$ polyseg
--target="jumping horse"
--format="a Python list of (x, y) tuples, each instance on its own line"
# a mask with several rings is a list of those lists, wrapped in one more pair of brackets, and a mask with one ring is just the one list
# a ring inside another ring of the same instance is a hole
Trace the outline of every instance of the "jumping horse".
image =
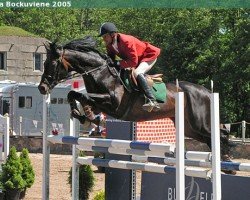
[[(177, 90), (175, 83), (166, 83), (167, 93), (166, 102), (160, 104), (160, 110), (156, 112), (148, 112), (142, 109), (142, 106), (145, 102), (145, 98), (139, 91), (129, 91), (124, 86), (115, 68), (108, 66), (107, 57), (91, 46), (89, 48), (85, 43), (81, 46), (81, 41), (72, 41), (62, 46), (52, 43), (45, 44), (47, 52), (47, 58), (44, 64), (44, 72), (41, 78), (41, 81), (38, 87), (40, 93), (44, 95), (48, 93), (59, 83), (73, 77), (74, 72), (82, 76), (87, 92), (84, 94), (72, 91), (68, 94), (68, 98), (73, 116), (79, 119), (81, 119), (77, 106), (76, 101), (80, 102), (81, 106), (91, 105), (96, 113), (101, 112), (118, 119), (129, 121), (143, 121), (169, 117), (174, 119), (175, 113), (175, 100), (174, 95)], [(203, 86), (188, 82), (180, 81), (178, 90), (184, 92), (185, 137), (186, 136), (207, 144), (211, 149), (210, 110), (210, 100), (211, 92)], [(222, 155), (229, 155), (229, 143), (227, 137), (221, 133), (221, 139)]]

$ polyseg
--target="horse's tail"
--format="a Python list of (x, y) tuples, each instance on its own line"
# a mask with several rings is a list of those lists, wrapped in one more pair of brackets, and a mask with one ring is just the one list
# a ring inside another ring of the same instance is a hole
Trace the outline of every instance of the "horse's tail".
[(209, 90), (202, 86), (187, 82), (180, 82), (179, 84), (180, 88), (184, 91), (187, 103), (186, 106), (187, 111), (186, 109), (185, 115), (190, 115), (185, 119), (188, 119), (190, 128), (194, 131), (199, 131), (198, 133), (201, 137), (210, 139), (211, 135), (211, 131), (210, 112), (210, 96), (211, 92)]
[[(185, 125), (188, 125), (191, 130), (192, 135), (193, 133), (193, 138), (195, 138), (194, 133), (198, 134), (199, 136), (196, 135), (197, 139), (204, 142), (205, 140), (210, 149), (211, 149), (211, 124), (210, 113), (211, 113), (210, 109), (211, 91), (202, 86), (194, 84), (187, 82), (180, 82), (179, 84), (181, 89), (184, 91), (186, 99), (185, 114), (189, 116), (185, 118), (189, 120)], [(230, 154), (230, 150), (234, 145), (231, 144), (226, 134), (220, 133), (221, 145), (221, 151), (222, 155)]]

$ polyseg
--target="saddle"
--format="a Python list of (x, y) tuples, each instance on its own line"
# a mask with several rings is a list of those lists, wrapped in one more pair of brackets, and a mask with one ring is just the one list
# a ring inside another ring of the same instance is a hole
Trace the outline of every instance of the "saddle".
[[(162, 80), (162, 78), (163, 74), (158, 74), (150, 75), (146, 74), (145, 76), (149, 87), (152, 88), (152, 91), (157, 101), (160, 103), (166, 102), (166, 96), (167, 90), (165, 85)], [(122, 69), (120, 72), (120, 77), (123, 83), (125, 88), (131, 93), (134, 91), (140, 91), (140, 87), (138, 85), (132, 69)]]
[[(135, 70), (133, 69), (125, 69), (121, 71), (121, 78), (127, 87), (128, 87), (133, 90), (139, 90), (138, 84), (133, 72)], [(163, 82), (162, 79), (163, 74), (155, 74), (153, 75), (145, 74), (145, 77), (149, 86), (152, 87), (153, 87), (154, 83), (161, 83)]]

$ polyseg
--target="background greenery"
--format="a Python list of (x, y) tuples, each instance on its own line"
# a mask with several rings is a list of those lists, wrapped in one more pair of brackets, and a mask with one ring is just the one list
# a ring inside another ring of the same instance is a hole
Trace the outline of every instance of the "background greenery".
[[(210, 89), (210, 80), (214, 81), (215, 91), (220, 93), (221, 109), (221, 122), (234, 122), (243, 120), (250, 121), (250, 83), (249, 85), (250, 73), (249, 61), (250, 57), (249, 34), (250, 29), (249, 18), (249, 9), (139, 9), (86, 9), (2, 9), (0, 13), (0, 25), (6, 25), (19, 27), (33, 34), (44, 37), (52, 41), (57, 40), (64, 43), (64, 42), (87, 35), (97, 36), (100, 25), (104, 22), (110, 21), (116, 24), (120, 32), (134, 35), (161, 48), (161, 55), (157, 63), (152, 72), (163, 73), (165, 81), (174, 81), (176, 78), (200, 84)], [(100, 50), (105, 51), (104, 47), (100, 39), (96, 37), (98, 41)]]

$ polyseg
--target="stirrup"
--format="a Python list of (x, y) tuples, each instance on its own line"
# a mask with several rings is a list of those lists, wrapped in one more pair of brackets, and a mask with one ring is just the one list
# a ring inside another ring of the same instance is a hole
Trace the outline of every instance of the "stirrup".
[(153, 101), (149, 99), (149, 102), (145, 104), (142, 106), (143, 110), (147, 111), (148, 112), (154, 111), (155, 112), (160, 110), (160, 108), (159, 104), (155, 101)]

